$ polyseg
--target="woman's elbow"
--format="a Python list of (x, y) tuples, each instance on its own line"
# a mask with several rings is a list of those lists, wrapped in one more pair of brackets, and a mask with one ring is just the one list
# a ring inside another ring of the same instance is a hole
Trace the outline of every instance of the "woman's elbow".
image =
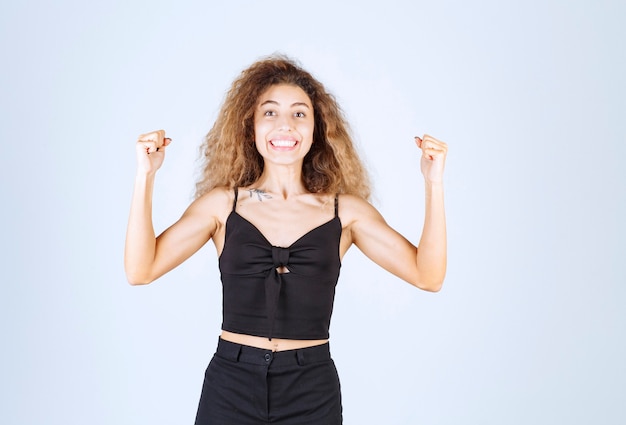
[(130, 285), (133, 286), (142, 286), (151, 283), (150, 281), (145, 281), (134, 279), (128, 278), (127, 280)]
[(416, 279), (411, 283), (416, 287), (422, 290), (435, 293), (440, 291), (443, 285), (445, 276), (435, 276), (426, 278), (422, 276)]
[(418, 288), (426, 291), (436, 293), (440, 291), (443, 285), (443, 281), (433, 282), (426, 284), (416, 285)]
[(431, 292), (439, 292), (443, 286), (443, 280), (439, 280), (441, 281), (425, 282), (418, 282), (414, 284), (414, 286), (424, 291)]
[(126, 271), (126, 276), (128, 283), (132, 286), (140, 286), (149, 284), (154, 281), (154, 279), (147, 275), (134, 272)]

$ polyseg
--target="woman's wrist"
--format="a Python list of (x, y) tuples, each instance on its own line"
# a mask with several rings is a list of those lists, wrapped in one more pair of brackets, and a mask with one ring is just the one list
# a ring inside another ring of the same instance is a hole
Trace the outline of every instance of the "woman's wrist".
[(135, 181), (138, 182), (150, 182), (150, 183), (154, 182), (155, 177), (156, 175), (156, 171), (149, 171), (138, 169), (135, 175)]
[(444, 186), (442, 181), (436, 182), (426, 180), (425, 183), (425, 188), (427, 192), (443, 192), (443, 186)]

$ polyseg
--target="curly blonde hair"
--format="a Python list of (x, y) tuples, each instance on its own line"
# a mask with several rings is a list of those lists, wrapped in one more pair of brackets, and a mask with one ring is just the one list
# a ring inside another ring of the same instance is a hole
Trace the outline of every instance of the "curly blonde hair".
[(327, 92), (322, 84), (295, 62), (284, 56), (272, 56), (254, 63), (240, 74), (227, 93), (217, 119), (201, 145), (202, 174), (196, 185), (196, 199), (216, 187), (243, 187), (251, 185), (261, 177), (264, 166), (263, 159), (255, 147), (254, 114), (259, 97), (271, 86), (279, 84), (288, 84), (300, 87), (310, 97), (314, 112), (314, 131), (312, 147), (305, 157), (302, 172), (303, 183), (310, 193), (340, 193), (356, 195), (368, 200), (370, 195), (369, 177), (357, 153), (343, 114), (333, 95)]

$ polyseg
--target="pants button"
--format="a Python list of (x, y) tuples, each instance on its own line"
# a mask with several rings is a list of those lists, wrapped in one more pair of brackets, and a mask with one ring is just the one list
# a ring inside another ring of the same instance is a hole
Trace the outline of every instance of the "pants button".
[(266, 362), (269, 362), (270, 361), (272, 356), (270, 355), (272, 354), (266, 353), (264, 357)]

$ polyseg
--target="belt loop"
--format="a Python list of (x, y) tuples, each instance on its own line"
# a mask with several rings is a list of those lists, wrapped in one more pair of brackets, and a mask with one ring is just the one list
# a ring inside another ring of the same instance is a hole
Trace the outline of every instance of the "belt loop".
[(242, 349), (242, 345), (223, 340), (220, 338), (218, 342), (218, 347), (217, 352), (220, 357), (225, 358), (229, 360), (234, 362), (238, 362), (239, 360)]
[(304, 350), (300, 349), (296, 351), (296, 354), (298, 365), (303, 366), (305, 365), (305, 359)]

